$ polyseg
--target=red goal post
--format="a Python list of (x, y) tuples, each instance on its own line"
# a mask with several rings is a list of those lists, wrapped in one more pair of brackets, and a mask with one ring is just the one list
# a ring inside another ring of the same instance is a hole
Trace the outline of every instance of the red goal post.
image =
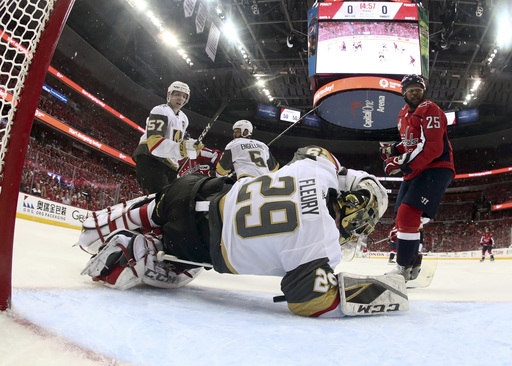
[(12, 0), (0, 2), (0, 184), (0, 310), (7, 310), (11, 307), (13, 242), (17, 203), (23, 165), (36, 108), (48, 68), (59, 38), (73, 4), (74, 0)]

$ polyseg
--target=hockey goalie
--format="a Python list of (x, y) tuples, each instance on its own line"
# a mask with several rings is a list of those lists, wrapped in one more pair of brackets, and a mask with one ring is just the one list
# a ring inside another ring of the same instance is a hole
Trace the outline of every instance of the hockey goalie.
[(85, 221), (78, 243), (83, 249), (93, 254), (82, 273), (107, 286), (120, 289), (126, 289), (142, 284), (165, 288), (177, 288), (191, 282), (206, 267), (221, 273), (279, 276), (281, 280), (282, 299), (286, 301), (290, 310), (299, 315), (314, 317), (335, 317), (389, 313), (407, 310), (409, 306), (403, 277), (398, 275), (366, 276), (333, 272), (343, 257), (341, 247), (371, 233), (387, 207), (387, 195), (385, 189), (374, 176), (362, 171), (343, 168), (335, 157), (326, 150), (316, 145), (298, 149), (291, 162), (276, 172), (253, 178), (241, 178), (238, 182), (196, 174), (183, 176), (153, 196), (144, 197), (97, 212)]

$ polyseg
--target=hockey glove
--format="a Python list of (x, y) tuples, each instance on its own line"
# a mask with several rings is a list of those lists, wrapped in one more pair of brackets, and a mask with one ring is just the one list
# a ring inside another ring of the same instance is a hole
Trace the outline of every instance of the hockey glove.
[(187, 147), (186, 142), (189, 140), (184, 140), (180, 142), (179, 149), (180, 155), (182, 159), (187, 157)]
[(395, 175), (401, 172), (408, 172), (412, 170), (406, 166), (405, 162), (407, 158), (407, 154), (406, 154), (396, 157), (391, 157), (385, 160), (384, 163), (384, 169), (387, 175)]
[(403, 141), (398, 143), (398, 142), (391, 144), (385, 144), (380, 147), (380, 151), (381, 157), (383, 160), (387, 160), (389, 158), (393, 156), (399, 156), (406, 153), (407, 149)]
[(392, 145), (394, 144), (382, 144), (379, 148), (381, 158), (383, 159), (381, 160), (385, 160), (392, 156)]

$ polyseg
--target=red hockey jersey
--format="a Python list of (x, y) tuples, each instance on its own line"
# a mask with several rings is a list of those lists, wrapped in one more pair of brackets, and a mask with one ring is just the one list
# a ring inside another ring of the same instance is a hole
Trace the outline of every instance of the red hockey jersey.
[(408, 111), (408, 105), (405, 105), (400, 112), (398, 118), (398, 129), (409, 154), (408, 159), (406, 162), (411, 171), (405, 174), (404, 180), (409, 180), (417, 176), (426, 169), (431, 168), (449, 168), (455, 173), (453, 154), (453, 150), (447, 135), (447, 120), (445, 114), (436, 104), (429, 100), (424, 100), (413, 113)]
[(490, 245), (494, 245), (494, 239), (492, 234), (490, 233), (484, 233), (480, 241), (480, 245), (486, 246)]

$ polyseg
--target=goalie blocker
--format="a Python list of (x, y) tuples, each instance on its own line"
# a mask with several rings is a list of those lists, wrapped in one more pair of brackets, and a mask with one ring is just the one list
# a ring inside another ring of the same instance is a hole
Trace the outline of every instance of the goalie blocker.
[(340, 292), (341, 310), (345, 316), (370, 315), (383, 314), (409, 310), (409, 305), (405, 281), (402, 275), (391, 275), (369, 276), (346, 273), (342, 273), (337, 274)]

